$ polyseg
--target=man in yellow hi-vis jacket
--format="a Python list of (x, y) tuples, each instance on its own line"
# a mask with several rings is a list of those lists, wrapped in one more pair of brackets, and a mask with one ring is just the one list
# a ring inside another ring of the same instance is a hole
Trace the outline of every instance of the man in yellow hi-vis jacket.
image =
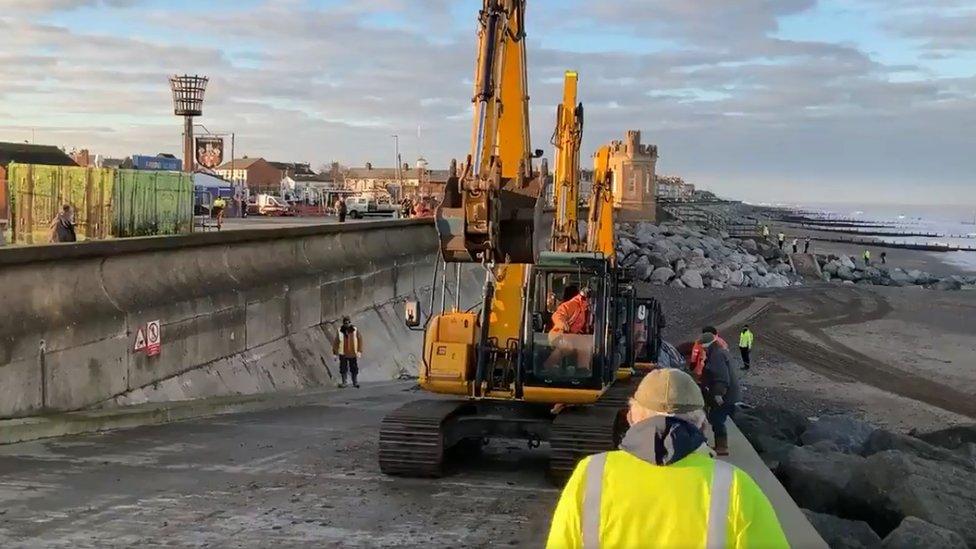
[(713, 459), (701, 429), (705, 421), (703, 398), (696, 383), (688, 374), (675, 369), (661, 369), (650, 372), (642, 381), (631, 401), (628, 417), (631, 427), (618, 450), (588, 457), (580, 462), (565, 488), (556, 509), (547, 544), (548, 549), (577, 548), (631, 548), (635, 547), (674, 548), (781, 548), (789, 546), (772, 506), (759, 487), (746, 473), (727, 463)]

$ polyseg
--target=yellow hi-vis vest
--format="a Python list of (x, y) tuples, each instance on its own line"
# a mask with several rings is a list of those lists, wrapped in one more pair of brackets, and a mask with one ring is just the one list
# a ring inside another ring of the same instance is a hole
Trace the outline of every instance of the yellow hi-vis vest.
[(756, 483), (745, 473), (731, 465), (700, 453), (693, 453), (675, 463), (664, 466), (653, 465), (624, 451), (614, 451), (587, 457), (579, 463), (563, 492), (556, 509), (547, 543), (547, 549), (684, 548), (739, 548), (744, 549), (789, 548), (788, 542), (771, 505)]
[(750, 330), (746, 330), (740, 333), (739, 348), (747, 348), (751, 349), (753, 345), (754, 339), (753, 333)]

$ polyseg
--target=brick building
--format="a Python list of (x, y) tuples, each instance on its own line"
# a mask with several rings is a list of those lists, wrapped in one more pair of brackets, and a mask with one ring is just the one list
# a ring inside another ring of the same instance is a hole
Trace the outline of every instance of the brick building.
[(262, 158), (246, 158), (236, 159), (217, 167), (215, 171), (217, 175), (237, 185), (245, 184), (252, 195), (260, 193), (279, 194), (281, 183), (285, 176), (285, 172)]

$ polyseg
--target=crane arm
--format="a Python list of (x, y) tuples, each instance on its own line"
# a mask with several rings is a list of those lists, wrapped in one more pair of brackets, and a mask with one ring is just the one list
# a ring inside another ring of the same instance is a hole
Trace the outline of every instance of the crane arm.
[(557, 119), (553, 142), (555, 148), (554, 197), (555, 210), (550, 247), (553, 251), (566, 252), (575, 252), (580, 250), (581, 242), (578, 225), (578, 214), (580, 173), (579, 168), (583, 126), (583, 106), (577, 102), (578, 74), (568, 70), (565, 75), (563, 101), (557, 109)]

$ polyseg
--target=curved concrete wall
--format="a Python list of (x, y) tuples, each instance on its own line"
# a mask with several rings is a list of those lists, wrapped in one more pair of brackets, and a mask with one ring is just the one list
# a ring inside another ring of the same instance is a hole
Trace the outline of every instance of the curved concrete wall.
[[(330, 349), (336, 321), (346, 314), (354, 317), (365, 337), (364, 379), (389, 379), (401, 373), (415, 373), (421, 336), (402, 327), (400, 303), (409, 296), (428, 297), (437, 243), (432, 223), (423, 220), (382, 222), (135, 239), (0, 250), (0, 418), (111, 405), (296, 389), (331, 383), (339, 373)], [(136, 330), (147, 322), (159, 319), (162, 326), (162, 354), (152, 358), (132, 351)], [(466, 271), (465, 305), (470, 307), (480, 285), (477, 274)]]

